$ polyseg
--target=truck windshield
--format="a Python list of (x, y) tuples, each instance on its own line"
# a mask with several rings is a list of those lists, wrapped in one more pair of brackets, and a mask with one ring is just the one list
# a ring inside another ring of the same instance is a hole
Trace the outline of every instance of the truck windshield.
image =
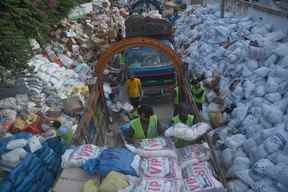
[[(126, 50), (126, 61), (130, 69), (131, 68), (148, 67), (152, 67), (167, 66), (172, 65), (172, 63), (168, 57), (166, 55), (159, 51), (153, 48), (143, 47), (139, 47), (135, 48), (130, 48)], [(170, 43), (168, 41), (170, 49), (172, 47)], [(167, 43), (168, 42), (164, 43), (167, 44)]]

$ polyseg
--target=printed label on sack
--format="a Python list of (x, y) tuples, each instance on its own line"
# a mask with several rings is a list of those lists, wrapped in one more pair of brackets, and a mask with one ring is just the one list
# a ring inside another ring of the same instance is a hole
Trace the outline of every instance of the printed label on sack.
[(176, 160), (167, 158), (163, 158), (159, 157), (160, 158), (152, 158), (144, 159), (142, 162), (142, 167), (144, 174), (144, 176), (148, 177), (165, 178), (165, 177), (168, 178), (176, 177)]
[(167, 141), (163, 138), (158, 138), (154, 139), (147, 139), (143, 140), (140, 144), (141, 148), (143, 148), (145, 150), (160, 150), (166, 147), (167, 145)]
[(176, 181), (164, 180), (143, 180), (140, 185), (136, 188), (134, 192), (177, 192), (178, 190), (177, 183)]
[(199, 190), (199, 191), (211, 189), (216, 188), (214, 189), (221, 187), (221, 185), (217, 186), (217, 181), (214, 177), (211, 171), (208, 166), (208, 163), (204, 162), (203, 163), (199, 162), (192, 165), (186, 166), (182, 171), (183, 176), (184, 180), (184, 186), (187, 192), (188, 191), (195, 192)]
[(95, 146), (87, 144), (88, 145), (84, 145), (79, 148), (79, 149), (74, 151), (71, 155), (71, 160), (77, 160), (88, 159), (94, 156), (97, 157), (100, 152), (99, 148)]
[(183, 148), (177, 150), (177, 155), (179, 159), (179, 162), (182, 163), (186, 161), (193, 160), (193, 162), (197, 162), (207, 160), (209, 159), (209, 152), (207, 148), (206, 148), (202, 145), (194, 145), (190, 146)]

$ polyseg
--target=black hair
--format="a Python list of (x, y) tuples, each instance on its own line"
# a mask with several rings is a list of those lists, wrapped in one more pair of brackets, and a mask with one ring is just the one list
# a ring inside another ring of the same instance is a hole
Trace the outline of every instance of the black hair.
[(53, 122), (52, 125), (54, 128), (59, 129), (61, 127), (61, 123), (60, 122), (56, 120), (56, 121)]
[(184, 103), (180, 103), (182, 104), (179, 104), (178, 109), (178, 114), (180, 114), (180, 113), (188, 115), (190, 112), (191, 114), (191, 110), (188, 104)]
[(150, 116), (154, 115), (153, 109), (150, 105), (146, 105), (144, 104), (143, 106), (142, 104), (138, 110), (139, 114), (144, 113), (146, 117), (150, 117)]

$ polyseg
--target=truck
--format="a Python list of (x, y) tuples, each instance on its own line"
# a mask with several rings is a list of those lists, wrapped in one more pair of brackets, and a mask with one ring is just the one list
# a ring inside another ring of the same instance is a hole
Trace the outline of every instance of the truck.
[[(125, 56), (126, 62), (128, 69), (128, 76), (133, 74), (140, 78), (142, 82), (144, 97), (167, 96), (171, 96), (175, 87), (176, 81), (175, 71), (170, 60), (162, 52), (149, 47), (134, 47), (125, 50)], [(126, 38), (135, 37), (148, 37), (153, 38), (159, 41), (166, 46), (173, 50), (174, 50), (172, 35), (173, 30), (171, 25), (168, 20), (163, 19), (132, 15), (127, 19), (125, 23), (126, 27)]]

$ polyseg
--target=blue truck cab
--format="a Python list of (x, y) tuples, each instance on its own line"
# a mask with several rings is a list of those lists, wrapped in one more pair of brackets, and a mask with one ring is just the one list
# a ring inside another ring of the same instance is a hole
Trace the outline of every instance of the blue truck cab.
[[(175, 86), (176, 79), (175, 70), (170, 59), (164, 54), (159, 51), (152, 48), (146, 47), (139, 47), (135, 48), (130, 48), (125, 51), (125, 56), (128, 67), (128, 75), (134, 74), (141, 79), (143, 91), (143, 97), (156, 96), (164, 96), (172, 94)], [(161, 42), (172, 49), (174, 49), (172, 43), (168, 40), (162, 39)]]

